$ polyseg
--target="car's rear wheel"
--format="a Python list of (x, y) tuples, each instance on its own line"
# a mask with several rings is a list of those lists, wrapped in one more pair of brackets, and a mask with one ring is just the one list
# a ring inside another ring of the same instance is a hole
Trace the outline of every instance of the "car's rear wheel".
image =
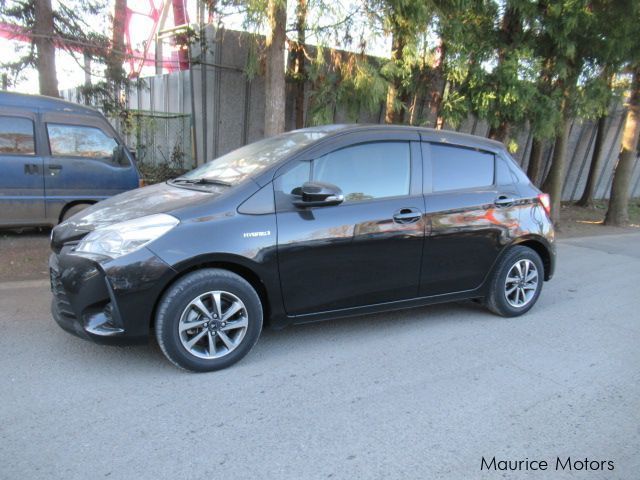
[(249, 283), (241, 277), (227, 270), (215, 269), (204, 269), (186, 275), (173, 284), (163, 296), (158, 307), (156, 318), (156, 337), (161, 348), (166, 357), (177, 366), (192, 371), (213, 371), (228, 367), (243, 358), (251, 349), (259, 337), (262, 327), (262, 306), (258, 295)]
[(489, 292), (485, 300), (486, 306), (493, 312), (501, 316), (510, 317), (522, 315), (531, 309), (538, 300), (542, 288), (544, 273), (544, 268), (540, 256), (533, 250), (524, 246), (514, 246), (506, 252), (495, 269), (490, 283)]

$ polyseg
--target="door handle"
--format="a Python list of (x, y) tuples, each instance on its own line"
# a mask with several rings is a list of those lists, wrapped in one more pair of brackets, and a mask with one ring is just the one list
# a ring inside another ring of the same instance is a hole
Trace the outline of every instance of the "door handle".
[(49, 166), (48, 164), (49, 175), (52, 176), (58, 175), (62, 169), (63, 168), (62, 165), (56, 164), (50, 164)]
[(512, 204), (516, 202), (516, 198), (509, 197), (506, 195), (499, 195), (494, 202), (495, 205), (500, 207), (503, 206), (507, 206)]
[(413, 223), (418, 221), (422, 217), (422, 213), (418, 209), (412, 208), (403, 208), (394, 214), (393, 218), (396, 223), (403, 224)]
[(35, 164), (25, 164), (24, 167), (24, 173), (28, 175), (36, 174), (40, 174), (40, 170), (39, 165)]

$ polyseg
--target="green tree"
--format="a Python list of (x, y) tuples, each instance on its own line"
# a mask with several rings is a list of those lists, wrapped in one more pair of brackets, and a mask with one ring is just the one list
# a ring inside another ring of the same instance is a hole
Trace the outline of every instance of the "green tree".
[(384, 32), (391, 36), (391, 50), (390, 60), (384, 64), (382, 72), (389, 82), (386, 99), (385, 118), (385, 123), (403, 123), (405, 119), (412, 81), (411, 75), (419, 36), (425, 31), (433, 14), (433, 5), (426, 1), (408, 0), (368, 0), (367, 6), (372, 19), (381, 25)]
[(632, 82), (628, 101), (621, 149), (615, 169), (612, 184), (609, 205), (604, 221), (605, 225), (623, 226), (629, 223), (628, 208), (631, 180), (634, 164), (637, 160), (638, 154), (637, 149), (640, 132), (640, 61), (636, 60), (632, 66)]
[[(264, 27), (266, 31), (266, 40), (260, 56), (264, 61), (265, 92), (264, 135), (268, 137), (284, 132), (285, 128), (286, 86), (285, 53), (287, 42), (287, 0), (228, 0), (225, 4), (243, 13), (245, 18), (244, 23), (245, 28), (255, 31)], [(254, 75), (257, 66), (250, 63), (247, 67), (247, 74)], [(258, 59), (257, 55), (254, 60)]]
[(111, 46), (110, 50), (107, 54), (106, 61), (107, 68), (106, 73), (107, 78), (113, 82), (115, 91), (119, 91), (121, 85), (125, 80), (126, 73), (123, 66), (125, 59), (125, 32), (127, 0), (115, 0), (114, 11), (112, 22), (111, 35)]
[(54, 10), (50, 0), (0, 0), (0, 20), (21, 30), (31, 39), (26, 49), (22, 49), (22, 54), (16, 61), (0, 63), (0, 68), (15, 80), (27, 68), (32, 67), (37, 69), (38, 73), (40, 94), (59, 96), (55, 56), (55, 48), (63, 48), (74, 57), (81, 54), (95, 55), (97, 51), (102, 51), (104, 57), (104, 49), (108, 42), (104, 36), (94, 31), (86, 21), (85, 17), (103, 14), (105, 7), (101, 0), (70, 0), (58, 3)]
[(597, 132), (586, 183), (581, 198), (577, 203), (581, 206), (589, 207), (593, 205), (596, 183), (602, 168), (605, 131), (610, 107), (620, 102), (620, 82), (616, 82), (617, 74), (629, 59), (630, 55), (636, 49), (637, 27), (637, 19), (634, 19), (634, 11), (637, 16), (637, 2), (626, 0), (598, 0), (591, 3), (594, 15), (593, 30), (590, 34), (591, 42), (594, 47), (594, 61), (597, 66), (599, 73), (592, 83), (591, 96), (594, 101)]
[(567, 0), (557, 1), (539, 0), (535, 19), (537, 26), (536, 44), (539, 55), (543, 60), (547, 75), (542, 85), (552, 99), (556, 100), (559, 115), (554, 142), (554, 149), (549, 173), (542, 186), (543, 191), (549, 193), (551, 200), (551, 215), (554, 222), (559, 223), (562, 191), (565, 173), (566, 151), (571, 118), (574, 112), (574, 98), (579, 79), (586, 61), (590, 53), (591, 46), (588, 42), (589, 22), (594, 19), (590, 9), (590, 2), (586, 0)]
[(265, 64), (265, 124), (264, 128), (265, 136), (273, 136), (285, 131), (285, 61), (287, 10), (287, 0), (268, 0), (267, 5), (268, 32), (266, 41)]
[(634, 0), (622, 0), (615, 6), (625, 13), (620, 18), (617, 33), (621, 42), (624, 57), (628, 60), (625, 73), (631, 75), (631, 82), (627, 104), (627, 111), (625, 121), (621, 148), (614, 172), (609, 204), (604, 223), (608, 225), (620, 226), (625, 225), (629, 222), (628, 207), (633, 168), (638, 156), (638, 141), (640, 134), (640, 52), (637, 46), (637, 39), (640, 35), (640, 4)]
[(306, 56), (305, 51), (308, 7), (307, 0), (297, 0), (296, 7), (296, 25), (295, 25), (297, 37), (295, 42), (292, 46), (292, 70), (291, 75), (295, 83), (295, 122), (296, 128), (303, 128), (305, 123), (305, 85), (307, 80), (306, 67)]
[(55, 57), (55, 46), (53, 42), (54, 32), (53, 10), (52, 9), (51, 0), (36, 0), (34, 7), (33, 41), (36, 47), (37, 54), (35, 62), (38, 72), (40, 90), (40, 94), (59, 97)]

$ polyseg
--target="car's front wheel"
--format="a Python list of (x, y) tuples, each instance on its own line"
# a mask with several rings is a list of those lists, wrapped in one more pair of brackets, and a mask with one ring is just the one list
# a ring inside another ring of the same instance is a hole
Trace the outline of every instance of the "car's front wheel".
[(225, 368), (237, 362), (249, 352), (259, 337), (263, 322), (260, 298), (250, 284), (240, 276), (229, 271), (220, 269), (203, 269), (186, 275), (174, 283), (162, 297), (156, 315), (156, 337), (165, 356), (176, 365), (187, 370), (203, 372)]
[(538, 300), (542, 288), (544, 273), (544, 267), (541, 259), (537, 252), (525, 246), (514, 246), (508, 250), (499, 262), (492, 276), (487, 297), (485, 299), (486, 306), (493, 312), (501, 316), (510, 317), (522, 315), (531, 309)]

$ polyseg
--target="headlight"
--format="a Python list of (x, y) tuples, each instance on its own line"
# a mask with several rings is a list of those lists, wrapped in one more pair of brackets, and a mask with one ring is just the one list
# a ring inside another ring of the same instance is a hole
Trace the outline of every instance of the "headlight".
[(98, 254), (114, 258), (133, 252), (165, 234), (179, 223), (179, 219), (167, 214), (156, 214), (114, 224), (104, 227), (98, 228), (85, 237), (75, 248), (74, 252), (80, 252)]

